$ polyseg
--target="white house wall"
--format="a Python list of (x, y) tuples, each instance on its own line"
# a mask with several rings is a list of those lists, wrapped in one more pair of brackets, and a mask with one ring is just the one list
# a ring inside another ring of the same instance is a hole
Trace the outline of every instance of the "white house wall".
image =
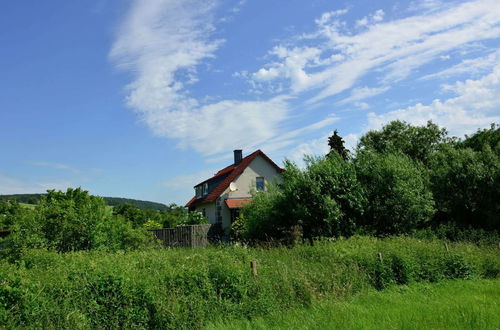
[(221, 194), (222, 200), (222, 208), (221, 212), (222, 216), (222, 227), (227, 228), (231, 225), (230, 216), (230, 210), (224, 202), (225, 199), (232, 198), (251, 198), (251, 191), (255, 189), (257, 177), (264, 177), (266, 185), (270, 182), (275, 182), (283, 180), (280, 174), (273, 165), (272, 165), (265, 159), (262, 156), (258, 155), (245, 169), (233, 182), (236, 184), (237, 190), (235, 191), (230, 191), (229, 187)]
[(196, 206), (196, 211), (203, 213), (203, 209), (205, 209), (205, 215), (207, 218), (209, 222), (209, 223), (214, 224), (216, 223), (216, 213), (215, 202), (210, 202), (212, 203), (206, 203)]

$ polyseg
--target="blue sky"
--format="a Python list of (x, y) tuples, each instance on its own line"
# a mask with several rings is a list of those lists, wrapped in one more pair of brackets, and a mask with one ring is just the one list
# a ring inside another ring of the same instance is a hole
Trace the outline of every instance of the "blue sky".
[(280, 165), (285, 158), (300, 162), (304, 154), (324, 154), (327, 150), (327, 137), (337, 128), (351, 148), (362, 134), (397, 118), (419, 125), (429, 120), (447, 128), (452, 135), (461, 136), (500, 121), (500, 3), (496, 0), (472, 1), (355, 1), (297, 0), (281, 1), (151, 0), (39, 1), (17, 0), (0, 4), (0, 180), (0, 194), (42, 192), (46, 190), (80, 186), (94, 194), (183, 204), (193, 195), (193, 186), (232, 161), (232, 149), (243, 149), (244, 155), (260, 148)]

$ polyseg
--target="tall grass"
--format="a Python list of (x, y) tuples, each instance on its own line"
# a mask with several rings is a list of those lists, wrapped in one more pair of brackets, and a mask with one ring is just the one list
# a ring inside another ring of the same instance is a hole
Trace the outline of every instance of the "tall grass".
[[(397, 284), (460, 278), (498, 277), (500, 270), (499, 250), (467, 244), (449, 243), (449, 252), (442, 241), (424, 241), (405, 237), (381, 239), (366, 237), (354, 237), (346, 240), (318, 242), (313, 246), (267, 248), (248, 248), (243, 246), (217, 247), (201, 250), (176, 249), (160, 250), (153, 249), (123, 253), (109, 253), (96, 251), (59, 254), (40, 250), (27, 251), (21, 258), (18, 264), (0, 263), (0, 327), (72, 328), (163, 328), (169, 329), (200, 328), (210, 322), (223, 319), (253, 318), (276, 311), (308, 307), (326, 298), (339, 301), (373, 288), (381, 289)], [(256, 260), (258, 276), (253, 276), (249, 266), (251, 260)]]
[(240, 320), (209, 325), (205, 328), (210, 330), (221, 329), (353, 329), (468, 329), (472, 330), (485, 329), (498, 329), (500, 322), (500, 280), (481, 280), (467, 281), (463, 280), (447, 281), (433, 284), (427, 283), (420, 283), (409, 286), (395, 287), (385, 291), (373, 291), (343, 302), (334, 302), (330, 301), (318, 303), (307, 309), (298, 309), (283, 313), (275, 313), (252, 320)]

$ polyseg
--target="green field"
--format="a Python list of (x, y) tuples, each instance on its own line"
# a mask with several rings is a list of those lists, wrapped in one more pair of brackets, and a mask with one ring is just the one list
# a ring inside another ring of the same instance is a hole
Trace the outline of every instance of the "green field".
[(315, 304), (310, 308), (293, 310), (283, 313), (273, 313), (267, 316), (253, 319), (219, 323), (206, 326), (209, 330), (221, 329), (472, 329), (500, 329), (500, 280), (463, 280), (447, 281), (439, 283), (420, 283), (407, 286), (395, 287), (382, 291), (372, 291), (343, 302), (328, 301)]
[[(419, 282), (429, 283), (457, 279), (497, 278), (500, 273), (499, 250), (494, 246), (479, 246), (463, 243), (447, 243), (449, 252), (441, 240), (422, 240), (406, 237), (379, 239), (371, 237), (353, 237), (349, 239), (317, 242), (314, 246), (300, 245), (295, 247), (253, 248), (238, 245), (200, 249), (148, 249), (136, 251), (111, 253), (102, 251), (59, 253), (40, 250), (25, 250), (15, 264), (0, 261), (0, 328), (17, 328), (21, 327), (55, 329), (132, 328), (196, 329), (221, 320), (253, 319), (274, 313), (319, 307), (325, 303), (341, 302), (374, 290), (383, 290)], [(258, 276), (253, 276), (250, 267), (251, 260), (257, 261)]]

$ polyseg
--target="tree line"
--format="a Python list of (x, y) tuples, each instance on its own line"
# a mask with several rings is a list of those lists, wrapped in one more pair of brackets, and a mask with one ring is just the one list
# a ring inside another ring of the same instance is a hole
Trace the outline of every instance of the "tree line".
[(423, 126), (413, 126), (403, 121), (392, 121), (378, 131), (370, 131), (362, 136), (354, 152), (350, 153), (344, 146), (344, 142), (336, 130), (329, 139), (330, 152), (322, 157), (305, 157), (305, 168), (301, 168), (291, 161), (286, 160), (282, 183), (269, 187), (268, 192), (255, 192), (253, 201), (242, 210), (242, 215), (233, 225), (233, 236), (249, 240), (285, 239), (298, 231), (303, 238), (350, 236), (357, 233), (381, 236), (413, 233), (419, 230), (435, 230), (444, 226), (458, 230), (472, 228), (489, 231), (498, 231), (500, 227), (500, 127), (494, 124), (462, 139), (448, 136), (447, 131), (430, 122)]
[(111, 251), (135, 249), (155, 244), (152, 238), (152, 233), (147, 230), (184, 225), (206, 223), (207, 221), (199, 212), (190, 213), (183, 207), (172, 204), (165, 210), (140, 209), (131, 204), (124, 204), (113, 207), (108, 206), (102, 197), (90, 195), (87, 191), (78, 188), (74, 189), (69, 188), (66, 192), (51, 190), (41, 196), (40, 201), (32, 208), (27, 208), (15, 200), (10, 201), (0, 200), (0, 230), (10, 233), (0, 241), (0, 256), (15, 260), (27, 249), (40, 248), (62, 252), (99, 249)]
[[(126, 198), (112, 197), (102, 197), (108, 205), (112, 206), (116, 206), (125, 204), (129, 204), (135, 206), (136, 208), (143, 209), (163, 210), (167, 210), (171, 207), (164, 204), (155, 202), (139, 200)], [(8, 201), (15, 200), (20, 203), (33, 204), (37, 204), (41, 199), (44, 194), (12, 194), (8, 195), (0, 195), (0, 200)]]

